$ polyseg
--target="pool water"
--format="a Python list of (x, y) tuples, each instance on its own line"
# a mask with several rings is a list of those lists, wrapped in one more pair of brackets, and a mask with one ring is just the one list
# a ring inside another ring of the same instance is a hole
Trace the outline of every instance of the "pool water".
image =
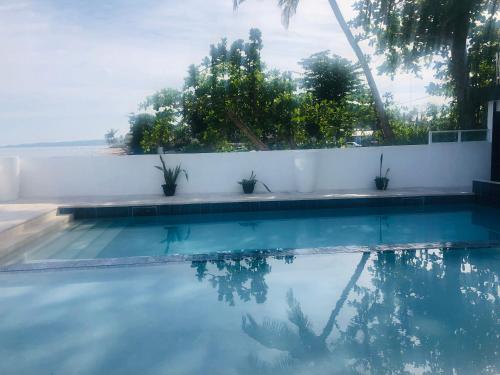
[[(0, 374), (62, 374), (66, 375), (137, 374), (159, 375), (172, 374), (309, 374), (496, 374), (500, 372), (499, 286), (500, 249), (484, 249), (429, 250), (340, 254), (198, 262), (185, 262), (146, 266), (0, 273)], [(462, 213), (452, 216), (458, 226), (468, 225)], [(403, 224), (391, 216), (388, 223), (402, 229)], [(387, 230), (388, 237), (399, 241), (400, 237)], [(415, 234), (406, 232), (400, 235), (412, 239)]]
[(357, 208), (326, 210), (254, 212), (222, 214), (80, 220), (66, 230), (16, 253), (18, 258), (9, 262), (35, 262), (40, 260), (116, 258), (138, 256), (160, 256), (178, 254), (208, 254), (216, 252), (232, 252), (248, 250), (298, 249), (341, 246), (371, 246), (385, 244), (399, 244), (439, 242), (487, 242), (500, 240), (500, 210), (472, 205), (438, 205), (422, 207), (376, 208)]

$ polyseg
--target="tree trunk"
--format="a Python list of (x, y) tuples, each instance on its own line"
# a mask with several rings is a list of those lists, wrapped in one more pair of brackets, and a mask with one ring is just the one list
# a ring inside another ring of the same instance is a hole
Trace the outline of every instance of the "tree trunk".
[(269, 150), (268, 146), (261, 141), (251, 130), (251, 129), (246, 126), (237, 116), (236, 114), (231, 111), (227, 111), (227, 115), (231, 122), (233, 122), (238, 129), (244, 134), (245, 134), (258, 150), (262, 151), (266, 151)]
[(454, 84), (454, 94), (457, 102), (458, 120), (459, 129), (467, 129), (473, 127), (473, 107), (471, 103), (470, 88), (470, 69), (468, 61), (467, 46), (467, 37), (469, 32), (470, 22), (469, 9), (467, 6), (468, 1), (464, 1), (463, 7), (454, 20), (455, 28), (451, 48), (451, 73)]
[(329, 319), (322, 332), (320, 336), (323, 342), (329, 336), (333, 328), (336, 318), (339, 313), (351, 290), (354, 286), (358, 280), (370, 256), (370, 252), (364, 252), (351, 278), (346, 286), (336, 304), (334, 309), (331, 313)]
[(363, 70), (374, 99), (376, 111), (379, 119), (380, 127), (382, 131), (384, 139), (389, 141), (394, 139), (394, 134), (389, 124), (382, 100), (374, 79), (367, 61), (364, 55), (349, 28), (336, 1), (337, 0), (329, 0), (330, 5), (334, 13), (336, 18), (342, 29), (351, 47), (354, 51)]

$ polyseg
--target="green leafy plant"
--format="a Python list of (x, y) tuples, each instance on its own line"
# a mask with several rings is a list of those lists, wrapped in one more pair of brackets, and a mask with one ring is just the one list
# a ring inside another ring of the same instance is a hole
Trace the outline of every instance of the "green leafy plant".
[(238, 184), (242, 185), (243, 190), (245, 194), (252, 194), (254, 190), (255, 186), (257, 182), (261, 183), (268, 192), (272, 192), (271, 191), (267, 185), (256, 178), (256, 174), (252, 170), (250, 177), (247, 179), (243, 179), (240, 181), (238, 181)]
[(185, 169), (182, 169), (180, 164), (173, 168), (168, 168), (164, 160), (160, 154), (160, 158), (162, 165), (154, 167), (158, 169), (163, 172), (165, 184), (161, 185), (166, 196), (174, 196), (177, 184), (176, 183), (179, 176), (182, 172), (188, 181), (188, 175)]
[(383, 160), (383, 152), (380, 157), (379, 174), (375, 179), (376, 188), (379, 190), (386, 190), (388, 186), (389, 181), (388, 174), (391, 168), (387, 168), (387, 169), (384, 176), (382, 176)]

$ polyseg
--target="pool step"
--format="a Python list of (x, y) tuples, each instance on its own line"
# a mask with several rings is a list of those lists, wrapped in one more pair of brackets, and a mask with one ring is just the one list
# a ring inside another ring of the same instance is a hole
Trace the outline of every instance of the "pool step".
[(46, 236), (56, 232), (66, 227), (72, 219), (72, 215), (57, 215), (57, 210), (55, 209), (49, 212), (44, 213), (34, 218), (17, 225), (4, 231), (0, 232), (0, 261), (7, 257), (11, 256), (15, 250), (25, 246), (36, 245), (39, 240)]
[[(77, 226), (66, 233), (51, 244), (51, 253), (42, 258), (65, 259), (76, 259), (94, 258), (121, 230), (116, 231), (108, 228), (112, 225), (112, 222), (97, 224), (86, 227)], [(111, 235), (110, 239), (105, 238)]]

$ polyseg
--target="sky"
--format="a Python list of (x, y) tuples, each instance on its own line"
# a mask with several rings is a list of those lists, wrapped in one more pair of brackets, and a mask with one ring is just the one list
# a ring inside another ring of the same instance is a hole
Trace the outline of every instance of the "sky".
[[(233, 12), (231, 0), (16, 0), (0, 0), (0, 146), (24, 143), (100, 139), (109, 128), (118, 129), (121, 135), (128, 131), (128, 114), (137, 111), (138, 104), (147, 96), (164, 87), (182, 88), (188, 65), (197, 64), (208, 54), (209, 46), (224, 37), (231, 41), (240, 38), (247, 39), (249, 28), (256, 27), (262, 30), (264, 46), (262, 54), (267, 67), (300, 72), (298, 61), (316, 52), (327, 50), (355, 61), (355, 57), (332, 13), (327, 0), (302, 0), (289, 28), (283, 28), (277, 0), (246, 0), (237, 12)], [(422, 80), (407, 74), (400, 74), (393, 80), (387, 76), (375, 76), (381, 93), (391, 92), (398, 103), (408, 106), (422, 106), (428, 101), (439, 102), (439, 98), (428, 97), (424, 88), (433, 80), (431, 71), (424, 71)], [(339, 0), (339, 4), (347, 20), (354, 16), (351, 0)], [(376, 66), (381, 60), (373, 57), (372, 66)], [(364, 52), (370, 54), (369, 46), (363, 45)]]

